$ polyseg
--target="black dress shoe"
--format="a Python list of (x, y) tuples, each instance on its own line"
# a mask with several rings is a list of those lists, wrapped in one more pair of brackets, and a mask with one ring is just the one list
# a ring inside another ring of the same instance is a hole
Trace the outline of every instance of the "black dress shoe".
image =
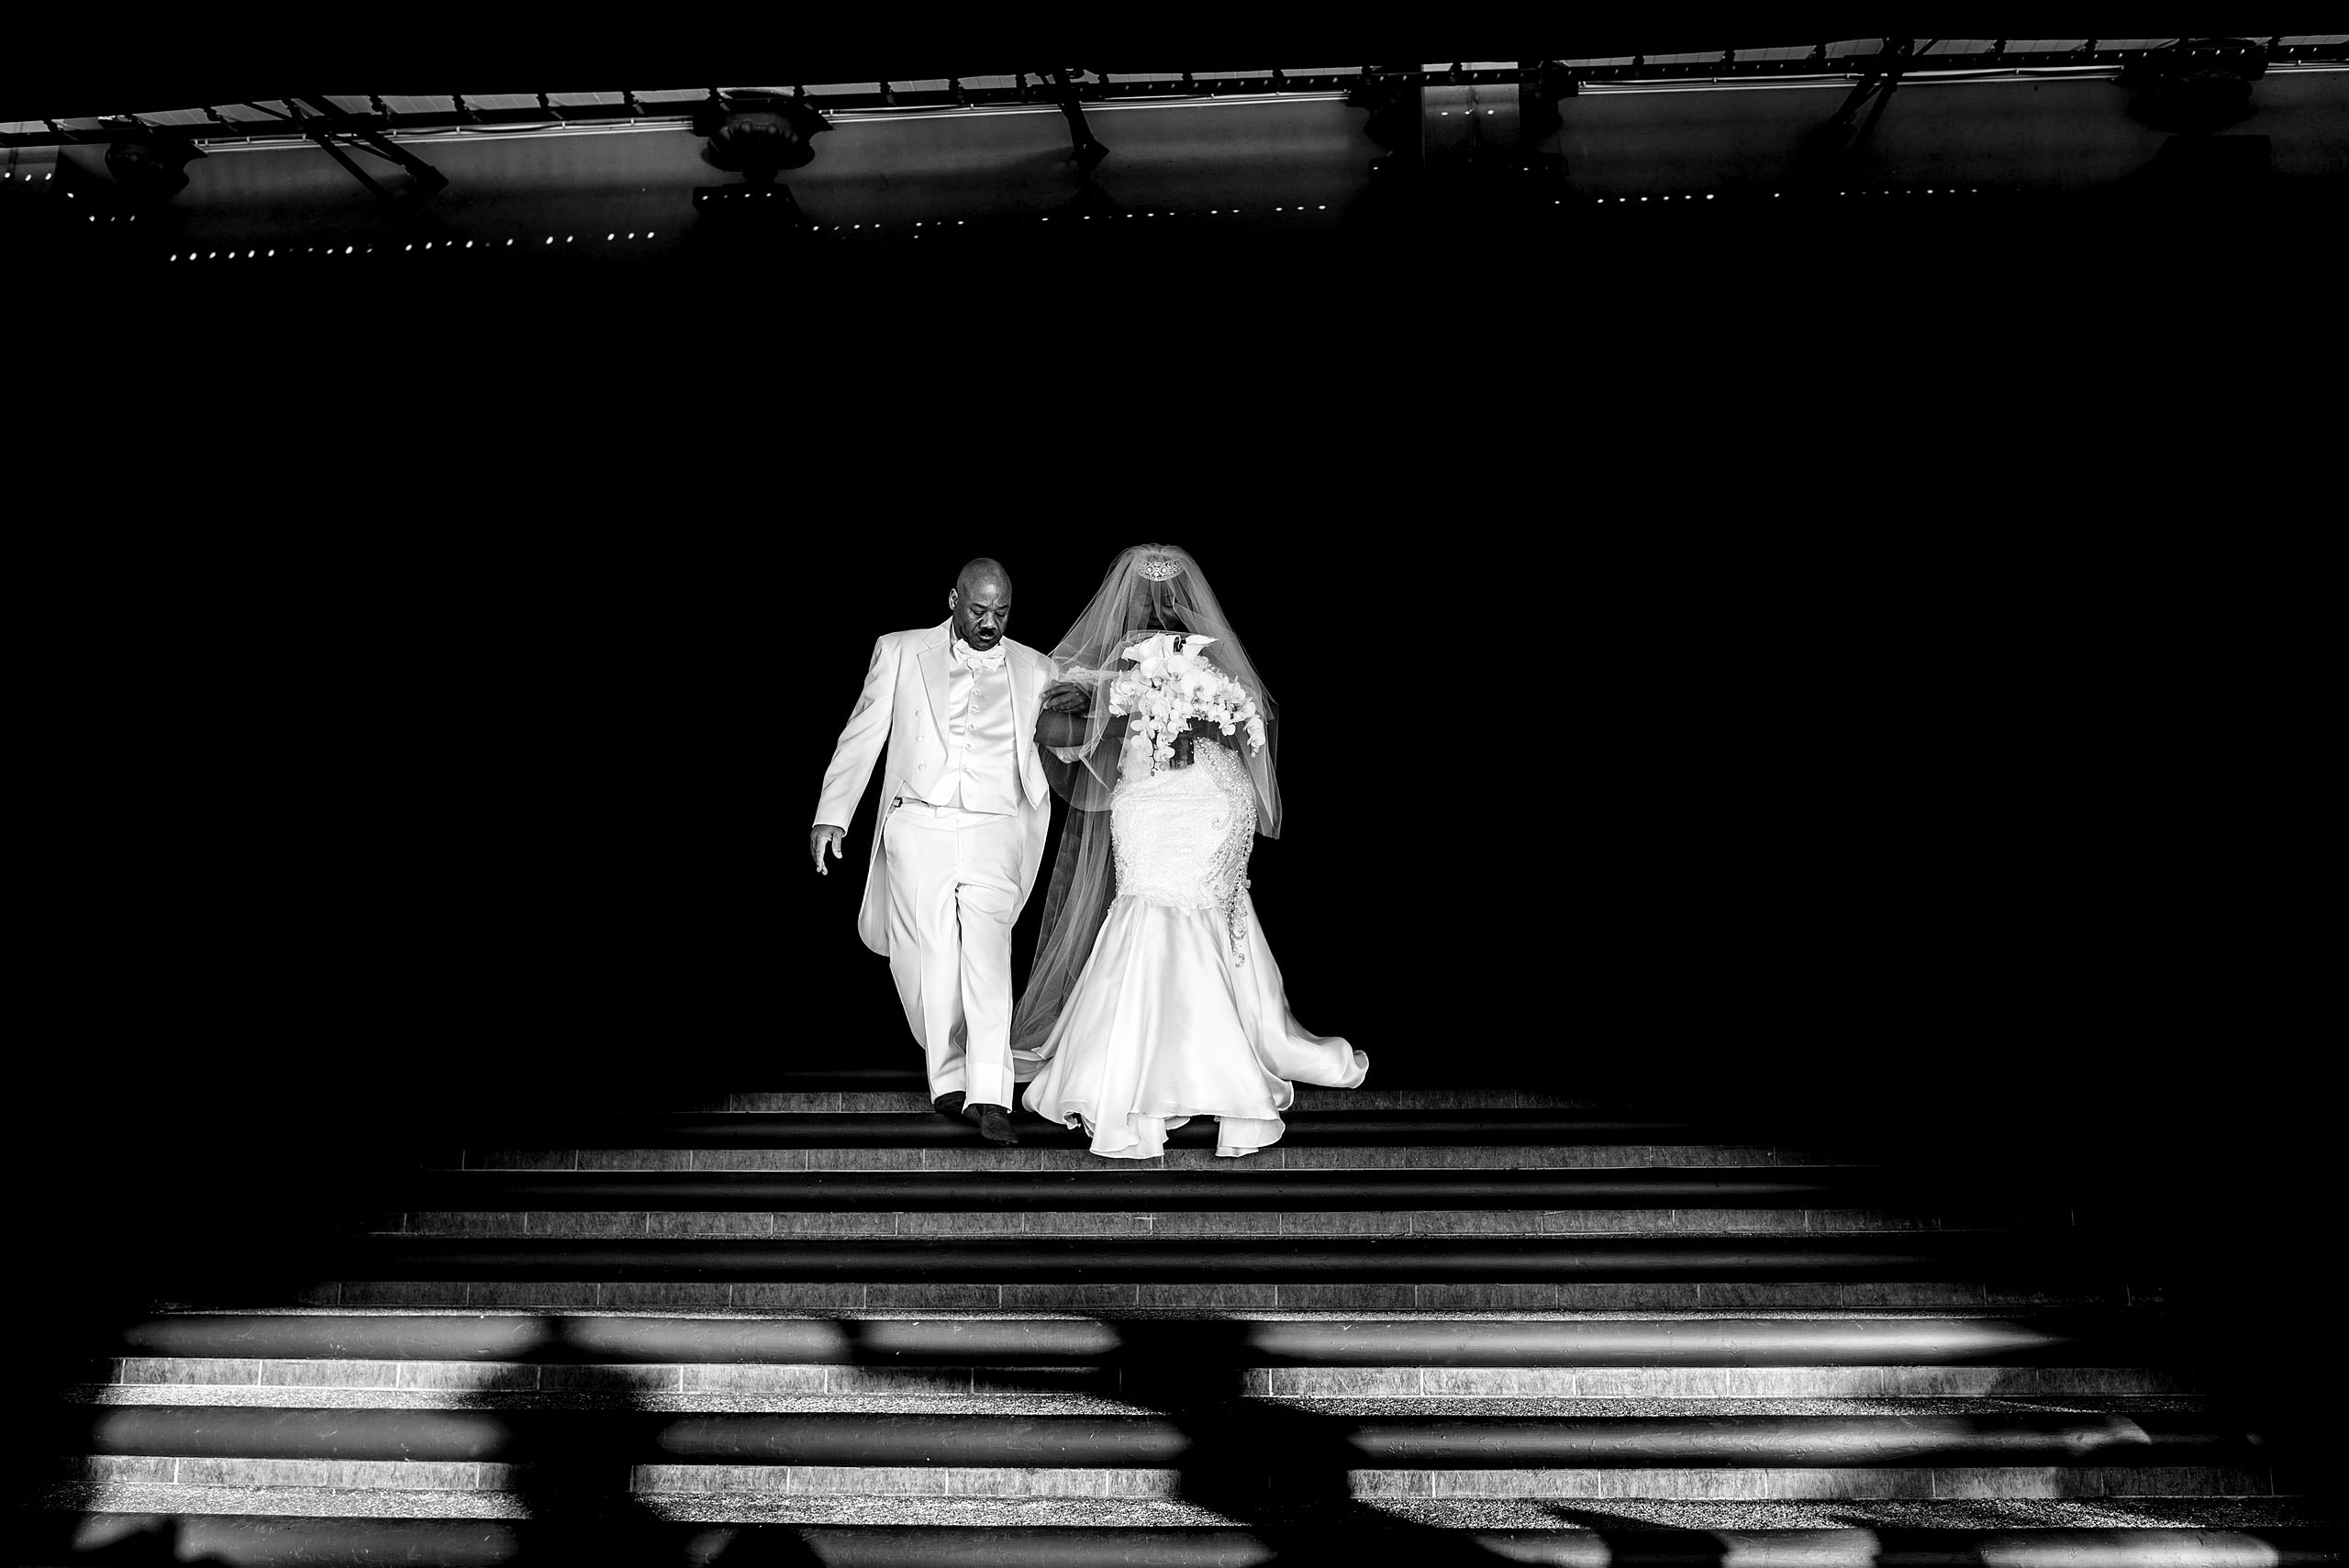
[(949, 1117), (959, 1117), (963, 1111), (965, 1096), (963, 1091), (954, 1091), (937, 1096), (933, 1102), (934, 1108), (939, 1114)]
[(991, 1142), (1008, 1145), (1020, 1141), (1009, 1123), (1008, 1107), (990, 1105), (966, 1105), (962, 1113), (965, 1118), (976, 1123), (983, 1138)]

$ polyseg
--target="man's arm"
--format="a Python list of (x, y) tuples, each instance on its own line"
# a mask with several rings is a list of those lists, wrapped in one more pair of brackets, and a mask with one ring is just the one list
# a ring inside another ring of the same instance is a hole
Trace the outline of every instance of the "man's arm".
[(828, 846), (835, 859), (841, 857), (846, 824), (867, 784), (872, 770), (885, 744), (894, 711), (894, 692), (897, 661), (885, 637), (876, 640), (863, 685), (852, 714), (839, 739), (824, 781), (814, 827), (810, 829), (810, 851), (818, 873), (828, 873), (823, 856)]
[(1047, 708), (1040, 713), (1035, 733), (1037, 744), (1047, 749), (1080, 746), (1085, 742), (1089, 720), (1083, 712), (1064, 712)]
[[(1095, 688), (1074, 681), (1061, 680), (1052, 683), (1042, 694), (1035, 737), (1037, 744), (1066, 762), (1074, 760), (1074, 749), (1083, 749), (1086, 739), (1088, 716), (1096, 697)], [(1124, 721), (1114, 718), (1111, 728), (1121, 733)]]
[(1041, 706), (1046, 709), (1062, 713), (1085, 714), (1090, 710), (1094, 698), (1093, 688), (1074, 681), (1057, 679), (1046, 687), (1041, 695)]

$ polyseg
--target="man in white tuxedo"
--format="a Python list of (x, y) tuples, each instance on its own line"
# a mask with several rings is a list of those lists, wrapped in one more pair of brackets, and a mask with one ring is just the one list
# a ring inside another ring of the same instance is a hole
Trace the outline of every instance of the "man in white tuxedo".
[(1080, 689), (1055, 686), (1049, 658), (1004, 636), (1013, 600), (1009, 574), (998, 562), (983, 557), (963, 566), (948, 598), (950, 619), (938, 627), (884, 635), (877, 640), (861, 694), (829, 764), (809, 842), (817, 871), (827, 874), (826, 851), (840, 859), (846, 826), (886, 742), (881, 814), (858, 926), (866, 946), (886, 956), (910, 1029), (926, 1055), (930, 1095), (941, 1114), (963, 1116), (996, 1143), (1017, 1142), (1008, 1119), (1016, 1081), (1010, 1051), (1012, 929), (1034, 883), (1047, 833), (1051, 795), (1034, 737), (1040, 710), (1074, 711), (1087, 701)]

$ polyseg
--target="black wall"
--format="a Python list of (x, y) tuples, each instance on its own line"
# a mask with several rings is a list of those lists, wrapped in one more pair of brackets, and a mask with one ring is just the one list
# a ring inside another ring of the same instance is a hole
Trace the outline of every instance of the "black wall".
[[(60, 762), (75, 824), (54, 912), (88, 1020), (62, 1065), (173, 1108), (188, 1089), (290, 1101), (294, 1121), (392, 1127), (494, 1094), (658, 1096), (673, 1084), (746, 1084), (770, 1071), (914, 1059), (882, 962), (855, 939), (873, 791), (833, 875), (817, 878), (804, 852), (818, 781), (877, 633), (935, 623), (959, 562), (994, 553), (1016, 573), (1015, 638), (1049, 648), (1124, 543), (1167, 539), (1197, 552), (1282, 704), (1286, 836), (1257, 850), (1257, 898), (1301, 1019), (1409, 1070), (1843, 1107), (1864, 1121), (2174, 1095), (2180, 1113), (2289, 1090), (2288, 1032), (2265, 1016), (2295, 940), (2240, 883), (2281, 823), (2232, 811), (2244, 787), (2289, 790), (2215, 662), (2219, 631), (2189, 623), (2163, 562), (1880, 531), (1872, 550), (1597, 516), (1562, 496), (1548, 525), (1478, 525), (1436, 504), (1407, 517), (1283, 503), (1243, 476), (1221, 485), (1203, 448), (1194, 507), (1150, 504), (1165, 455), (1056, 493), (1047, 466), (1000, 509), (988, 474), (908, 521), (880, 489), (797, 514), (786, 498), (697, 536), (620, 528), (593, 541), (367, 532), (290, 558), (277, 540), (166, 548), (114, 580), (75, 656), (115, 681)], [(1020, 924), (1023, 964), (1041, 901)]]
[(956, 565), (988, 552), (1017, 575), (1016, 638), (1049, 648), (1121, 545), (1158, 538), (1197, 551), (1283, 704), (1287, 832), (1256, 855), (1257, 899), (1301, 1020), (1401, 1067), (1709, 1105), (1759, 1127), (1940, 1157), (2001, 1177), (2085, 1184), (2133, 1219), (2206, 1249), (2179, 1268), (2232, 1307), (2310, 1302), (2330, 1100), (2291, 992), (2312, 961), (2309, 929), (2269, 883), (2305, 865), (2308, 714), (2270, 706), (2306, 662), (2288, 607), (2308, 514), (2265, 473), (2296, 404), (2288, 343), (2249, 354), (2236, 308), (2264, 271), (2209, 229), (2191, 263), (2076, 217), (1975, 296), (1975, 274), (1839, 233), (1754, 262), (1706, 249), (1559, 264), (1512, 293), (1432, 246), (1315, 293), (1302, 318), (1228, 271), (1201, 296), (1174, 268), (1089, 293), (1032, 276), (1011, 299), (895, 317), (888, 289), (715, 299), (672, 277), (485, 301), (331, 292), (216, 309), (61, 292), (82, 335), (30, 460), (63, 494), (26, 604), (53, 620), (29, 672), (42, 711), (30, 828), (61, 868), (37, 886), (39, 983), (63, 1002), (35, 1039), (21, 1179), (44, 1197), (19, 1234), (61, 1322), (135, 1309), (188, 1273), (284, 1268), (410, 1151), (523, 1109), (633, 1107), (830, 1062), (914, 1062), (883, 964), (852, 932), (871, 806), (829, 879), (803, 858), (818, 780), (875, 634), (937, 622)]

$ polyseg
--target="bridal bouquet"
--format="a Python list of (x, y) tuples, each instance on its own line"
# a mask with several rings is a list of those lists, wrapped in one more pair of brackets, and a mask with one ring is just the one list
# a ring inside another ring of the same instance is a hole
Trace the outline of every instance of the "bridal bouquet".
[(1196, 651), (1216, 639), (1208, 637), (1161, 632), (1135, 643), (1121, 655), (1135, 667), (1117, 673), (1108, 686), (1108, 712), (1130, 718), (1128, 747), (1148, 747), (1152, 773), (1161, 772), (1174, 757), (1174, 737), (1197, 720), (1213, 724), (1227, 737), (1246, 727), (1251, 751), (1261, 751), (1266, 743), (1265, 725), (1252, 695), (1235, 679), (1211, 665)]

